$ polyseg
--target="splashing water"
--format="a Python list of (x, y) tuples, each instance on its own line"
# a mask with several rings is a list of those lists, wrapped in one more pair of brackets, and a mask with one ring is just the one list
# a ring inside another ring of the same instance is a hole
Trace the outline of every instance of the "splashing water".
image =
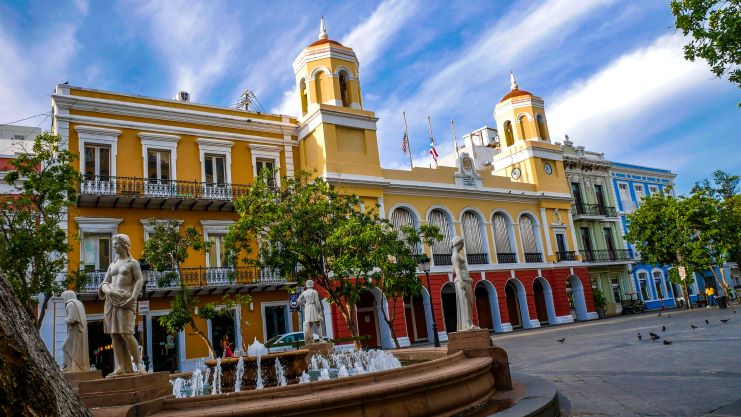
[(184, 397), (183, 393), (183, 389), (186, 383), (185, 379), (180, 378), (176, 378), (173, 382), (173, 380), (169, 381), (170, 383), (173, 387), (173, 395), (177, 398), (182, 398)]
[(310, 377), (305, 371), (300, 375), (299, 379), (299, 383), (306, 383), (310, 382)]
[(286, 386), (287, 382), (286, 378), (285, 371), (279, 359), (276, 356), (275, 361), (275, 373), (278, 386)]
[(329, 380), (330, 379), (329, 370), (328, 368), (323, 368), (320, 370), (320, 374), (318, 380), (321, 381)]
[(339, 369), (338, 372), (338, 378), (341, 378), (349, 376), (349, 373), (345, 365), (343, 364), (342, 364)]
[(240, 356), (239, 359), (236, 369), (235, 376), (235, 383), (234, 392), (240, 392), (241, 390), (242, 383), (242, 379), (244, 372), (244, 363), (243, 356)]
[(260, 342), (255, 338), (253, 343), (248, 346), (247, 352), (249, 356), (258, 357), (263, 356), (268, 354), (267, 348)]
[(264, 388), (264, 382), (262, 374), (261, 361), (261, 357), (257, 355), (256, 365), (257, 363), (256, 374), (256, 385), (255, 390), (259, 390)]
[(212, 382), (212, 388), (211, 393), (212, 395), (221, 393), (221, 358), (217, 358)]
[(312, 356), (310, 360), (310, 369), (313, 370), (317, 370), (319, 369), (317, 360), (317, 356)]
[[(202, 371), (200, 367), (196, 367), (192, 374), (190, 383), (191, 393), (191, 397), (195, 397), (203, 394), (204, 382), (204, 376)], [(205, 377), (208, 378), (208, 375)]]

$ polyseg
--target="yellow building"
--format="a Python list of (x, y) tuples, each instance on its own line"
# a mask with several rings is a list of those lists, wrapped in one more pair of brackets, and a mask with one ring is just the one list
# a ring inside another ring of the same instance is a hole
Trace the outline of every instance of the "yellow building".
[[(80, 157), (79, 167), (84, 176), (78, 206), (69, 212), (67, 226), (72, 247), (70, 268), (84, 268), (93, 280), (83, 295), (91, 323), (91, 350), (105, 346), (105, 338), (97, 327), (103, 310), (95, 291), (111, 258), (111, 235), (122, 232), (132, 237), (132, 255), (139, 258), (148, 232), (147, 219), (176, 219), (199, 229), (214, 244), (210, 254), (191, 253), (185, 273), (203, 302), (217, 300), (222, 293), (249, 292), (254, 302), (234, 312), (234, 318), (201, 324), (215, 343), (226, 333), (239, 347), (256, 337), (262, 341), (276, 334), (298, 330), (298, 316), (289, 312), (286, 287), (293, 285), (262, 271), (221, 267), (222, 238), (234, 220), (233, 203), (262, 168), (279, 168), (280, 174), (290, 176), (301, 170), (314, 171), (348, 191), (360, 195), (365, 204), (378, 205), (394, 225), (430, 223), (439, 226), (446, 239), (425, 250), (433, 260), (430, 288), (407, 300), (393, 330), (379, 319), (380, 308), (389, 308), (375, 289), (357, 305), (361, 333), (372, 336), (368, 343), (391, 347), (391, 331), (406, 345), (431, 338), (433, 317), (443, 339), (455, 320), (450, 241), (457, 236), (464, 236), (470, 271), (475, 282), (476, 322), (499, 332), (594, 318), (589, 276), (576, 251), (570, 196), (560, 147), (550, 141), (543, 99), (519, 89), (512, 75), (511, 91), (495, 105), (496, 127), (470, 133), (455, 167), (417, 168), (410, 171), (381, 168), (376, 129), (378, 118), (363, 106), (358, 61), (352, 49), (328, 38), (323, 26), (318, 40), (305, 48), (294, 61), (299, 118), (191, 103), (186, 92), (180, 92), (174, 100), (150, 98), (59, 84), (52, 98), (53, 128)], [(166, 313), (174, 290), (156, 287), (156, 275), (150, 271), (143, 299), (149, 301), (149, 313), (142, 316), (147, 351), (157, 369), (189, 369), (197, 359), (207, 354), (204, 344), (189, 334), (167, 335), (155, 318)], [(334, 308), (327, 308), (327, 332), (336, 338), (348, 334)], [(54, 346), (61, 346), (62, 334), (54, 331)], [(102, 347), (95, 359), (100, 362), (107, 351)], [(58, 309), (52, 320), (61, 320)]]

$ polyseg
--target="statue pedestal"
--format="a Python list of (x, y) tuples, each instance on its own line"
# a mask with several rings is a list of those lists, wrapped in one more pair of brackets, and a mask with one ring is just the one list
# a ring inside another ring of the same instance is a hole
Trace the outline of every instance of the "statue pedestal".
[(111, 416), (144, 415), (157, 411), (162, 408), (162, 400), (172, 395), (172, 387), (169, 381), (169, 372), (158, 372), (150, 374), (136, 374), (129, 376), (124, 376), (105, 379), (86, 380), (79, 383), (78, 394), (84, 403), (93, 413), (96, 417)]
[(315, 355), (326, 356), (330, 355), (334, 351), (334, 347), (332, 343), (324, 341), (316, 342), (309, 344), (303, 346), (302, 349), (310, 351), (306, 358), (307, 364), (311, 363), (310, 362), (310, 358)]
[(461, 351), (469, 358), (480, 357), (491, 357), (493, 361), (491, 371), (495, 379), (495, 388), (499, 390), (512, 390), (512, 381), (509, 366), (508, 355), (504, 349), (493, 345), (488, 329), (474, 329), (465, 331), (448, 333), (448, 356)]
[(68, 382), (72, 387), (75, 392), (78, 392), (80, 383), (87, 381), (101, 379), (102, 375), (100, 370), (94, 371), (84, 371), (66, 372), (62, 372)]

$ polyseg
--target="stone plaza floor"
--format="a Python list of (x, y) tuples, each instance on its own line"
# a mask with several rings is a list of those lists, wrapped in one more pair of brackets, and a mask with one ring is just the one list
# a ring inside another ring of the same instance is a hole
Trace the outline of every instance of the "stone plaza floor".
[[(665, 310), (659, 318), (655, 312), (511, 333), (494, 335), (495, 343), (507, 350), (513, 371), (544, 377), (553, 382), (570, 403), (572, 416), (700, 416), (708, 414), (724, 406), (728, 407), (712, 415), (737, 415), (741, 408), (736, 406), (741, 398), (741, 306), (735, 314), (729, 309)], [(661, 339), (652, 342), (648, 332), (659, 334)], [(636, 337), (639, 332), (644, 336), (642, 342)], [(662, 344), (663, 340), (672, 341), (670, 345)], [(692, 330), (691, 323), (699, 328)], [(730, 319), (726, 324), (720, 319)], [(666, 326), (666, 332), (661, 331), (662, 326)]]

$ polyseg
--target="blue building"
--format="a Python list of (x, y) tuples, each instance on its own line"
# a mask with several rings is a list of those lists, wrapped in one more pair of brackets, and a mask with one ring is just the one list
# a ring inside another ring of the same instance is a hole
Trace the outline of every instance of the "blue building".
[[(627, 233), (627, 223), (626, 216), (640, 206), (643, 198), (663, 191), (669, 186), (673, 186), (676, 175), (669, 170), (613, 162), (610, 171), (610, 175), (613, 185), (623, 234)], [(644, 303), (647, 309), (654, 309), (671, 308), (677, 306), (677, 301), (685, 299), (680, 285), (671, 285), (668, 278), (670, 266), (652, 265), (644, 264), (639, 261), (631, 267), (633, 291)], [(626, 242), (629, 249), (636, 249)], [(640, 259), (639, 253), (635, 252), (638, 259)]]

